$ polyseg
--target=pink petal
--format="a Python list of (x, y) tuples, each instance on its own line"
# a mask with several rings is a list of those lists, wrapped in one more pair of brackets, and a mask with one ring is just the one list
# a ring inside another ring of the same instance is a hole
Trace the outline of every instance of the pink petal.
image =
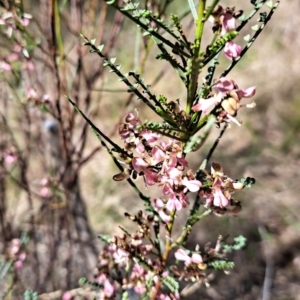
[(160, 209), (160, 208), (164, 208), (165, 205), (163, 201), (159, 198), (155, 198), (153, 201), (154, 203), (154, 207)]
[(176, 211), (178, 211), (182, 209), (182, 203), (175, 197), (173, 197), (169, 199), (166, 205), (166, 208), (170, 211), (178, 210)]
[(228, 42), (227, 44), (226, 42), (224, 49), (224, 53), (227, 59), (230, 60), (231, 60), (241, 55), (242, 47), (232, 42)]
[(191, 262), (198, 264), (203, 262), (202, 257), (201, 255), (197, 253), (193, 253), (192, 256), (191, 260), (193, 261)]
[(16, 261), (14, 265), (15, 269), (19, 270), (20, 269), (22, 268), (23, 264), (23, 262), (19, 260), (17, 261)]
[(151, 152), (152, 156), (153, 162), (156, 164), (163, 161), (167, 156), (165, 152), (161, 149), (160, 148), (155, 146), (156, 147), (153, 147)]
[(188, 163), (186, 159), (183, 157), (179, 157), (181, 158), (177, 158), (179, 164), (184, 167), (188, 167)]
[(213, 97), (211, 97), (207, 99), (200, 98), (200, 103), (192, 107), (192, 110), (195, 111), (203, 111), (204, 114), (207, 114), (210, 107), (216, 103), (216, 99)]
[(224, 94), (225, 93), (229, 92), (237, 87), (236, 82), (232, 80), (225, 77), (222, 77), (218, 79), (213, 86), (212, 89), (214, 93), (218, 93), (220, 92)]
[(134, 159), (133, 157), (132, 164), (133, 167), (138, 173), (142, 171), (144, 167), (145, 168), (148, 167), (149, 164), (141, 158), (137, 157), (135, 157)]
[(215, 189), (215, 190), (214, 194), (213, 192), (214, 200), (213, 204), (216, 206), (218, 206), (222, 208), (227, 206), (229, 204), (229, 200), (225, 197), (221, 190), (222, 189)]
[(222, 28), (221, 35), (223, 35), (230, 31), (232, 31), (236, 29), (236, 19), (230, 14), (227, 13), (220, 17), (222, 24)]
[(62, 297), (62, 300), (71, 300), (73, 297), (71, 293), (69, 292), (65, 292)]
[(171, 220), (171, 216), (167, 214), (162, 210), (161, 210), (157, 213), (159, 213), (159, 215), (161, 218), (165, 223), (169, 223)]
[(190, 192), (194, 192), (198, 191), (201, 186), (202, 185), (200, 181), (196, 180), (189, 180), (186, 178), (185, 177), (182, 181), (182, 184), (185, 185)]
[(183, 261), (187, 263), (190, 263), (191, 261), (191, 257), (189, 257), (189, 255), (182, 249), (178, 249), (174, 254), (175, 258), (178, 260)]
[(249, 98), (255, 95), (256, 91), (256, 86), (252, 86), (254, 87), (250, 87), (246, 89), (238, 90), (237, 92), (239, 99), (244, 98), (242, 97)]
[(145, 178), (147, 185), (153, 185), (158, 182), (159, 177), (158, 174), (147, 169), (145, 169), (143, 170)]
[(104, 292), (106, 295), (106, 296), (110, 297), (112, 296), (114, 292), (114, 288), (111, 284), (108, 279), (104, 282)]
[(40, 196), (42, 197), (46, 197), (47, 196), (49, 192), (49, 188), (47, 187), (43, 187), (40, 191)]

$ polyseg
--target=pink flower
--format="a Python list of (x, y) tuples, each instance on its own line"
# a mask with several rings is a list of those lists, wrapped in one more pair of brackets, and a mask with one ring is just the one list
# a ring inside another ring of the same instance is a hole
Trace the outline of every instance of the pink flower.
[(144, 172), (144, 176), (146, 184), (151, 186), (152, 185), (153, 185), (159, 181), (159, 175), (156, 173), (148, 169), (144, 169), (143, 172)]
[(149, 166), (149, 164), (143, 159), (138, 157), (134, 157), (132, 161), (132, 165), (135, 171), (137, 171), (139, 173), (143, 171), (143, 170)]
[(62, 300), (71, 300), (73, 298), (72, 294), (68, 291), (64, 293), (62, 297)]
[(132, 270), (132, 275), (136, 276), (134, 277), (139, 277), (145, 274), (146, 272), (146, 270), (138, 264), (136, 263), (135, 263)]
[(26, 258), (26, 254), (25, 252), (21, 252), (18, 256), (18, 258), (14, 265), (15, 269), (19, 270), (20, 269), (23, 267), (23, 262), (24, 262)]
[(146, 288), (144, 284), (143, 284), (139, 281), (138, 281), (135, 286), (134, 289), (135, 292), (140, 295), (144, 294), (146, 292)]
[(226, 198), (221, 189), (222, 186), (225, 186), (225, 183), (220, 179), (222, 178), (217, 177), (214, 182), (213, 185), (213, 198), (214, 196), (213, 203), (214, 205), (223, 208), (229, 205), (229, 199)]
[(21, 246), (21, 242), (20, 239), (14, 238), (11, 242), (10, 254), (11, 256), (15, 256), (19, 251)]
[(230, 60), (231, 60), (241, 55), (242, 47), (236, 44), (231, 41), (226, 43), (224, 49), (224, 53), (227, 59)]
[(214, 84), (211, 89), (211, 92), (213, 96), (207, 99), (203, 99), (203, 98), (200, 99), (200, 103), (192, 107), (193, 111), (198, 111), (202, 110), (204, 114), (204, 115), (208, 113), (208, 110), (210, 106), (219, 104), (227, 93), (233, 90), (237, 87), (236, 83), (232, 80), (228, 79), (225, 77), (220, 77)]
[(228, 32), (232, 31), (236, 29), (236, 20), (233, 16), (232, 14), (226, 13), (220, 17), (220, 22), (221, 20), (222, 26), (221, 35), (223, 35), (227, 33)]
[(14, 267), (16, 270), (20, 270), (22, 268), (23, 264), (23, 262), (19, 260), (18, 260), (14, 263)]
[(255, 95), (256, 91), (256, 86), (252, 86), (254, 87), (250, 87), (246, 89), (238, 90), (236, 92), (239, 98), (240, 99), (245, 98), (249, 98)]
[(203, 262), (202, 257), (201, 255), (197, 253), (193, 253), (192, 256), (189, 256), (186, 251), (185, 251), (182, 249), (178, 249), (175, 253), (174, 255), (177, 260), (184, 261), (185, 265), (187, 266), (191, 264), (192, 263), (194, 263), (198, 264)]
[(160, 198), (156, 198), (152, 201), (154, 202), (154, 207), (155, 209), (158, 213), (160, 217), (165, 223), (169, 223), (171, 219), (170, 215), (166, 213), (165, 204)]
[(226, 207), (229, 203), (229, 200), (225, 197), (220, 188), (215, 188), (213, 194), (214, 198), (213, 203), (214, 205), (222, 208)]
[(8, 150), (4, 150), (4, 162), (7, 164), (11, 164), (16, 161), (16, 160), (18, 156), (14, 153)]
[(159, 176), (158, 174), (152, 171), (147, 168), (150, 165), (143, 159), (138, 157), (134, 157), (132, 161), (132, 165), (135, 171), (136, 171), (139, 173), (143, 172), (145, 180), (147, 185), (153, 185), (158, 182)]
[(30, 14), (26, 13), (24, 13), (22, 19), (22, 21), (21, 22), (24, 27), (27, 27), (29, 24), (32, 17)]
[(168, 177), (172, 180), (173, 184), (178, 185), (180, 184), (182, 176), (182, 171), (181, 171), (176, 168), (171, 168), (173, 169), (169, 169), (167, 173)]
[(186, 207), (187, 203), (187, 196), (182, 193), (183, 192), (175, 194), (174, 192), (173, 192), (166, 205), (166, 207), (169, 211), (180, 210), (184, 207)]
[(170, 211), (178, 210), (176, 211), (178, 211), (182, 209), (183, 205), (179, 199), (175, 196), (174, 196), (172, 197), (168, 200), (168, 201), (166, 205), (166, 208)]
[(9, 62), (13, 62), (18, 60), (19, 59), (19, 55), (17, 53), (13, 53), (11, 54), (7, 57), (7, 61)]
[(152, 159), (152, 160), (154, 164), (157, 164), (163, 161), (167, 158), (167, 154), (160, 148), (158, 146), (154, 146), (151, 151)]
[(237, 88), (237, 85), (235, 81), (227, 78), (225, 77), (221, 77), (213, 84), (212, 88), (212, 92), (215, 96), (216, 94), (219, 101), (220, 102), (226, 93), (227, 93)]
[(107, 275), (101, 274), (98, 278), (98, 282), (103, 285), (103, 290), (104, 292), (107, 297), (111, 297), (112, 296), (114, 292), (114, 288), (112, 284), (110, 282), (106, 276)]
[(203, 111), (203, 113), (205, 116), (208, 112), (209, 108), (217, 103), (217, 99), (215, 97), (211, 97), (207, 99), (200, 98), (200, 103), (193, 106), (192, 109), (194, 111)]
[(47, 178), (43, 178), (41, 181), (42, 188), (41, 188), (40, 192), (40, 196), (43, 197), (47, 197), (49, 193), (49, 186), (48, 188), (49, 180)]
[(114, 292), (114, 288), (112, 284), (111, 284), (109, 280), (106, 280), (104, 283), (104, 292), (106, 296), (110, 297), (112, 296)]
[(159, 300), (171, 300), (171, 298), (167, 295), (163, 294), (159, 294)]
[(27, 59), (24, 65), (24, 69), (26, 69), (30, 71), (31, 71), (35, 70), (35, 66), (33, 62), (33, 61), (28, 59), (28, 61)]
[(113, 255), (114, 260), (116, 264), (119, 264), (126, 263), (129, 256), (129, 254), (122, 249), (120, 248), (118, 248)]
[(148, 143), (152, 148), (155, 144), (158, 138), (160, 138), (161, 135), (157, 133), (148, 131), (144, 131), (139, 134), (148, 142)]
[(200, 181), (196, 180), (188, 180), (187, 176), (186, 178), (185, 176), (181, 182), (182, 185), (186, 186), (187, 190), (189, 190), (191, 192), (196, 192), (200, 189), (201, 185), (202, 185)]
[[(225, 96), (228, 95), (235, 99), (237, 108), (234, 112), (235, 113), (239, 108), (243, 106), (251, 107), (255, 106), (253, 104), (241, 105), (239, 102), (243, 97), (248, 98), (252, 97), (256, 93), (256, 88), (255, 86), (245, 89), (239, 89), (235, 81), (222, 77), (217, 80), (212, 87), (211, 90), (212, 97), (205, 99), (201, 98), (200, 103), (192, 107), (193, 111), (198, 111), (202, 110), (204, 114), (207, 114), (209, 107), (213, 105), (217, 105), (222, 102), (222, 107), (223, 105)], [(228, 119), (236, 121), (232, 116), (235, 114), (227, 114)]]
[(4, 70), (5, 71), (11, 71), (12, 69), (11, 65), (8, 63), (4, 61), (0, 62), (0, 69)]

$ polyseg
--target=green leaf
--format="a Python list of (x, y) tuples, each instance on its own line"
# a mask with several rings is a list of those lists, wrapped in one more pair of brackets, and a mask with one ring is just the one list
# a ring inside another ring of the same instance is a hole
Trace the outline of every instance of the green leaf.
[(122, 300), (128, 300), (129, 299), (128, 296), (129, 296), (128, 291), (124, 291), (122, 294)]
[(178, 281), (174, 278), (170, 276), (166, 276), (168, 277), (163, 277), (162, 280), (163, 284), (168, 287), (171, 291), (172, 292), (178, 292), (179, 288), (179, 284)]
[(111, 57), (110, 61), (113, 65), (114, 64), (116, 60), (116, 57), (112, 58)]
[(244, 38), (243, 39), (248, 42), (249, 42), (251, 37), (249, 33), (248, 35), (244, 36)]
[(89, 42), (93, 45), (94, 45), (96, 41), (96, 39), (93, 39)]
[(24, 296), (23, 294), (24, 298), (22, 299), (27, 300), (36, 300), (38, 299), (38, 295), (37, 292), (36, 292), (32, 290), (27, 290), (24, 292)]
[(235, 238), (234, 237), (235, 246), (234, 244), (233, 249), (237, 251), (238, 250), (243, 249), (241, 248), (245, 247), (247, 239), (242, 235), (239, 236)]
[(240, 21), (244, 21), (245, 19), (245, 15), (244, 14), (242, 15), (237, 19)]
[(104, 45), (99, 45), (97, 48), (101, 53), (104, 47)]
[(234, 262), (230, 261), (222, 260), (216, 260), (218, 261), (209, 262), (208, 265), (209, 266), (217, 270), (221, 270), (230, 269), (234, 268), (235, 265)]
[(257, 24), (253, 26), (250, 28), (254, 31), (257, 31), (259, 28), (259, 26)]
[(256, 181), (255, 178), (249, 177), (245, 178), (241, 178), (241, 180), (239, 182), (243, 183), (246, 188), (251, 188), (253, 184), (255, 184)]
[(273, 8), (273, 4), (272, 0), (270, 2), (269, 0), (266, 4), (271, 10)]

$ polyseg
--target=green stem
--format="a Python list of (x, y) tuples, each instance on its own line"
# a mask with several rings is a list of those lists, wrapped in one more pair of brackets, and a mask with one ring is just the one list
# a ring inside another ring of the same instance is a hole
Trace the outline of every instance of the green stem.
[[(155, 37), (165, 44), (169, 46), (172, 49), (185, 57), (189, 58), (190, 56), (189, 54), (184, 51), (179, 47), (178, 47), (160, 34), (154, 30), (153, 30), (143, 23), (138, 19), (133, 16), (128, 12), (120, 7), (114, 2), (115, 3), (109, 3), (129, 19), (136, 23), (139, 26), (147, 32), (149, 32), (151, 36)], [(108, 0), (104, 0), (107, 1), (108, 3)]]
[(192, 63), (191, 77), (190, 82), (188, 88), (188, 94), (187, 101), (186, 114), (190, 114), (191, 109), (195, 95), (197, 87), (198, 75), (199, 77), (200, 69), (200, 53), (201, 41), (203, 33), (204, 25), (203, 18), (204, 20), (204, 13), (206, 4), (206, 0), (200, 0), (198, 15), (197, 25), (196, 30), (194, 46), (193, 52), (193, 56), (191, 61)]
[(172, 231), (176, 214), (176, 210), (173, 210), (170, 215), (171, 219), (169, 223), (167, 224), (166, 229), (166, 240), (165, 249), (163, 255), (162, 264), (165, 266), (170, 252), (172, 248), (172, 243), (171, 239)]
[(64, 54), (64, 47), (61, 32), (60, 14), (58, 4), (58, 0), (54, 1), (54, 9), (55, 23), (55, 27), (56, 41), (58, 46), (60, 58), (61, 61), (59, 62), (62, 62)]
[(200, 220), (211, 213), (213, 211), (210, 209), (206, 209), (201, 215), (197, 216), (190, 216), (186, 225), (184, 228), (182, 233), (178, 239), (171, 245), (171, 249), (177, 246), (179, 246), (183, 244), (187, 239), (187, 238), (189, 235), (193, 226)]

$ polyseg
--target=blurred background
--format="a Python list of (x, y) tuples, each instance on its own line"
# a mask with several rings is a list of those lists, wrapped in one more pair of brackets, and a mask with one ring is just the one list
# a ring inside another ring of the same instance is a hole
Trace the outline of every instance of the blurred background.
[[(60, 299), (65, 291), (84, 296), (86, 292), (78, 289), (78, 279), (83, 276), (93, 279), (93, 270), (97, 263), (97, 257), (102, 245), (96, 236), (100, 234), (119, 234), (119, 224), (131, 231), (134, 226), (123, 217), (125, 212), (135, 213), (144, 206), (126, 182), (116, 182), (111, 179), (119, 171), (85, 122), (69, 104), (65, 96), (69, 96), (105, 134), (120, 143), (117, 133), (119, 124), (127, 113), (137, 108), (142, 118), (153, 120), (154, 116), (139, 102), (126, 91), (126, 87), (117, 81), (117, 77), (104, 68), (101, 59), (82, 46), (81, 31), (89, 38), (96, 38), (96, 44), (105, 44), (104, 53), (110, 57), (116, 57), (125, 73), (133, 69), (142, 73), (146, 83), (151, 84), (155, 94), (164, 95), (170, 100), (179, 99), (184, 104), (185, 90), (172, 68), (164, 61), (156, 61), (155, 56), (159, 53), (155, 45), (140, 35), (136, 26), (101, 0), (39, 1), (0, 1), (0, 229), (0, 296), (4, 299), (21, 299), (25, 289), (33, 289), (40, 295), (39, 299)], [(243, 122), (241, 127), (233, 125), (227, 130), (211, 160), (222, 165), (226, 174), (233, 178), (250, 176), (257, 179), (254, 187), (237, 194), (236, 198), (242, 202), (243, 210), (238, 216), (208, 217), (199, 223), (192, 232), (190, 246), (197, 243), (203, 246), (208, 242), (214, 244), (220, 234), (232, 241), (235, 236), (244, 235), (247, 239), (247, 247), (231, 256), (237, 267), (228, 275), (221, 272), (209, 274), (210, 287), (201, 286), (186, 299), (300, 299), (300, 183), (300, 83), (300, 33), (300, 2), (296, 0), (283, 1), (266, 28), (241, 62), (228, 76), (236, 81), (241, 89), (256, 85), (255, 109), (241, 109), (237, 118)], [(141, 5), (165, 13), (175, 13), (182, 17), (189, 10), (187, 1), (178, 0), (170, 1), (141, 1)], [(190, 155), (190, 166), (196, 171), (218, 134), (219, 129), (214, 128), (202, 149)], [(252, 10), (250, 1), (221, 1), (222, 6), (234, 6), (248, 14)], [(194, 34), (194, 23), (190, 14), (181, 19), (186, 36), (192, 39)], [(243, 36), (251, 32), (250, 23), (236, 40), (244, 46)], [(229, 62), (221, 58), (216, 76), (220, 75)], [(212, 35), (208, 24), (204, 42)], [(142, 181), (136, 181), (142, 191), (147, 192)]]

